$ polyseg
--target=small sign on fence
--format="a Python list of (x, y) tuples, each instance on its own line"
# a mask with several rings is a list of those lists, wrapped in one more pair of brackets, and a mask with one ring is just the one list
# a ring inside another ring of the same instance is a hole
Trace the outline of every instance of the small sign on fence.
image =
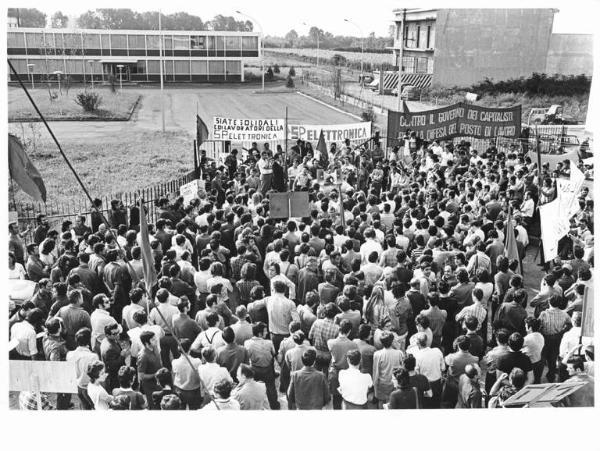
[(198, 194), (204, 191), (204, 184), (202, 180), (193, 180), (193, 181), (184, 185), (180, 186), (180, 195), (183, 196), (184, 205), (188, 205), (193, 199), (198, 198)]

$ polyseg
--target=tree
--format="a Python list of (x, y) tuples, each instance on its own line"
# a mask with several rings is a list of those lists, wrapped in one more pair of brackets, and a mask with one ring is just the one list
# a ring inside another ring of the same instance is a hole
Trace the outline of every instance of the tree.
[(294, 45), (298, 40), (299, 36), (297, 32), (293, 29), (286, 34), (284, 38), (286, 42), (287, 43), (288, 43), (290, 47), (294, 47)]
[(41, 11), (37, 9), (33, 8), (8, 8), (8, 16), (18, 18), (18, 24), (20, 27), (43, 28), (46, 26), (46, 19), (47, 15)]
[(290, 66), (289, 71), (289, 75), (287, 76), (292, 77), (296, 76), (295, 68), (292, 66)]
[(95, 11), (89, 10), (79, 16), (76, 20), (77, 26), (84, 29), (99, 29), (104, 28), (102, 19)]
[(216, 15), (210, 23), (212, 30), (217, 31), (253, 31), (253, 25), (251, 21), (236, 21), (234, 17), (230, 16)]
[(346, 65), (347, 61), (347, 59), (342, 55), (338, 54), (334, 54), (332, 58), (331, 59), (331, 64), (335, 66), (341, 66)]
[(281, 73), (280, 72), (280, 68), (278, 64), (274, 64), (273, 68), (273, 72), (277, 74)]
[(322, 41), (325, 35), (323, 30), (318, 28), (314, 26), (310, 28), (308, 35), (311, 40), (312, 41), (316, 44), (317, 40)]
[(294, 88), (295, 86), (294, 80), (291, 75), (288, 75), (288, 76), (286, 80), (286, 87), (289, 88)]
[(274, 75), (273, 73), (273, 69), (269, 66), (267, 70), (265, 75), (265, 79), (269, 80), (269, 81), (273, 79)]
[(52, 15), (51, 20), (51, 27), (54, 28), (66, 28), (68, 24), (68, 17), (61, 12), (62, 11), (57, 11)]

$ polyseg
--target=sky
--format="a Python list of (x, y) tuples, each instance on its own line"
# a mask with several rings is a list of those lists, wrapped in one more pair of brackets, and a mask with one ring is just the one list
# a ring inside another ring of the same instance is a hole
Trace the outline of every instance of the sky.
[[(23, 0), (9, 2), (11, 7), (36, 7), (49, 15), (59, 10), (68, 16), (77, 16), (89, 9), (102, 8), (128, 8), (138, 11), (157, 11), (160, 7), (165, 14), (182, 11), (199, 16), (206, 21), (218, 14), (236, 16), (235, 11), (238, 10), (250, 16), (262, 25), (265, 35), (283, 36), (293, 28), (301, 35), (307, 34), (310, 26), (316, 26), (337, 35), (367, 35), (372, 32), (377, 36), (386, 36), (394, 16), (392, 12), (396, 8), (462, 7), (481, 8), (485, 3), (462, 0), (456, 0), (436, 3), (411, 0), (400, 1), (394, 0), (373, 0), (369, 2), (362, 0), (302, 0), (298, 1), (274, 0), (228, 0), (191, 2), (183, 0), (171, 0), (167, 2), (156, 0), (125, 0), (119, 1), (97, 0), (92, 3), (68, 0), (56, 0), (45, 2)], [(535, 0), (504, 0), (500, 3), (488, 3), (487, 5), (498, 7), (558, 8), (559, 12), (555, 16), (554, 33), (594, 33), (594, 18), (600, 17), (600, 0), (573, 0), (566, 2)], [(358, 27), (344, 21), (344, 18), (359, 25)], [(240, 20), (248, 18), (239, 16)]]

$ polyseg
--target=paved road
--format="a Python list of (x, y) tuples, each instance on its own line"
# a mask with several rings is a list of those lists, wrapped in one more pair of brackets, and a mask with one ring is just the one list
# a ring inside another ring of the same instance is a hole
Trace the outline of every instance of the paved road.
[[(194, 136), (196, 121), (196, 113), (200, 114), (210, 128), (214, 116), (249, 118), (285, 118), (285, 106), (288, 106), (289, 123), (322, 124), (338, 124), (358, 122), (353, 117), (291, 91), (287, 91), (282, 85), (270, 86), (264, 94), (258, 86), (233, 86), (209, 85), (168, 88), (164, 89), (165, 119), (165, 127), (167, 131), (177, 131)], [(112, 122), (89, 121), (85, 122), (51, 122), (51, 126), (59, 138), (65, 138), (73, 134), (84, 135), (91, 139), (100, 139), (107, 134), (116, 134), (137, 129), (141, 130), (160, 130), (162, 126), (161, 101), (160, 90), (155, 88), (139, 88), (123, 88), (129, 91), (138, 92), (143, 96), (140, 104), (130, 121)]]

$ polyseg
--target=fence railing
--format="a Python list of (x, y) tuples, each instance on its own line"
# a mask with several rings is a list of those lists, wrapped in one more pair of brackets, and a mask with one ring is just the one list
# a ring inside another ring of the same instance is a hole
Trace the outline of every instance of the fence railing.
[[(40, 214), (46, 215), (51, 229), (60, 231), (62, 223), (67, 220), (75, 223), (75, 217), (81, 215), (86, 217), (86, 225), (90, 226), (92, 208), (87, 198), (82, 195), (81, 197), (67, 202), (50, 201), (45, 203), (37, 202), (17, 202), (16, 206), (11, 200), (10, 204), (17, 212), (20, 229), (25, 230), (30, 226), (31, 230), (25, 235), (26, 242), (33, 242), (33, 231), (36, 226), (36, 217)], [(148, 221), (152, 223), (156, 222), (158, 209), (156, 202), (160, 197), (179, 196), (179, 188), (195, 179), (195, 170), (177, 179), (157, 184), (144, 188), (128, 192), (119, 192), (105, 195), (98, 197), (102, 202), (101, 212), (106, 216), (110, 209), (111, 201), (117, 199), (121, 201), (127, 210), (129, 223), (129, 210), (142, 198), (148, 211)]]

